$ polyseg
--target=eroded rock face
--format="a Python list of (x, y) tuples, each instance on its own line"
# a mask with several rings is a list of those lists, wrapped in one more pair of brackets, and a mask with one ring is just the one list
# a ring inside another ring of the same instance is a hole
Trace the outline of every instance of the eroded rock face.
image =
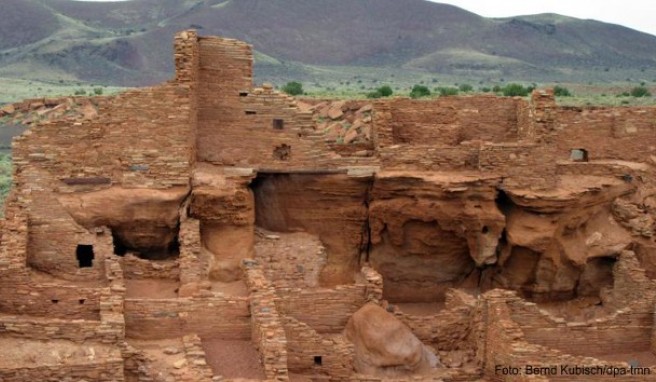
[(199, 166), (194, 172), (192, 180), (193, 189), (189, 209), (190, 216), (200, 220), (201, 240), (203, 248), (203, 253), (207, 255), (209, 266), (209, 277), (213, 280), (225, 282), (231, 282), (242, 278), (241, 263), (242, 259), (253, 257), (254, 239), (255, 207), (254, 195), (249, 186), (249, 177), (231, 177), (209, 166)]
[(379, 306), (371, 303), (366, 305), (352, 315), (345, 329), (345, 336), (356, 346), (355, 367), (357, 372), (367, 375), (382, 377), (401, 377), (426, 373), (437, 367), (439, 363), (437, 356), (430, 350), (399, 320)]
[[(612, 286), (612, 267), (617, 256), (634, 242), (632, 236), (617, 219), (617, 198), (633, 192), (634, 187), (619, 179), (600, 177), (569, 177), (563, 176), (558, 188), (545, 194), (533, 193), (523, 190), (507, 189), (508, 199), (506, 209), (507, 223), (505, 241), (500, 248), (499, 265), (492, 270), (492, 283), (486, 287), (500, 287), (522, 291), (527, 296), (539, 301), (568, 299), (579, 296), (598, 296), (602, 289)], [(633, 214), (626, 213), (627, 222), (633, 219)]]
[(395, 302), (432, 301), (442, 299), (447, 289), (465, 283), (476, 267), (495, 263), (497, 244), (505, 225), (505, 219), (495, 204), (496, 190), (498, 179), (472, 176), (440, 175), (421, 173), (387, 172), (377, 174), (370, 196), (369, 215), (371, 238), (370, 262), (383, 275), (385, 282), (385, 298)]
[(176, 240), (178, 233), (179, 216), (180, 208), (188, 194), (188, 188), (181, 187), (164, 190), (136, 189), (127, 189), (119, 187), (112, 187), (104, 190), (84, 193), (62, 194), (57, 197), (59, 201), (78, 224), (88, 229), (103, 226), (109, 227), (120, 242), (129, 248), (142, 253), (156, 252), (166, 252)]
[(326, 248), (328, 255), (327, 262), (321, 273), (320, 282), (322, 286), (331, 286), (353, 282), (353, 278), (359, 267), (359, 259), (361, 252), (366, 250), (367, 237), (366, 233), (367, 215), (368, 211), (366, 201), (368, 189), (371, 182), (371, 178), (354, 178), (339, 174), (289, 174), (285, 175), (265, 174), (257, 178), (251, 186), (255, 193), (257, 215), (256, 220), (257, 226), (276, 232), (296, 232), (303, 231), (317, 236)]

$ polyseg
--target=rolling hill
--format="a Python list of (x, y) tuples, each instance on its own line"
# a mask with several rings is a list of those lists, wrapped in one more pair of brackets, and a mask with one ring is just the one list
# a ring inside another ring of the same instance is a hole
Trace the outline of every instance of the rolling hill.
[(656, 37), (616, 25), (549, 14), (498, 19), (484, 18), (454, 6), (419, 0), (140, 0), (114, 3), (83, 2), (67, 0), (4, 0), (0, 17), (0, 77), (55, 81), (81, 80), (87, 82), (127, 86), (152, 84), (168, 79), (172, 75), (171, 43), (173, 35), (177, 30), (195, 28), (203, 35), (222, 35), (248, 41), (256, 50), (256, 73), (259, 78), (276, 80), (312, 78), (319, 72), (337, 76), (373, 68), (398, 73), (436, 73), (440, 75), (484, 80), (509, 79), (532, 81), (618, 81), (628, 78), (656, 79)]

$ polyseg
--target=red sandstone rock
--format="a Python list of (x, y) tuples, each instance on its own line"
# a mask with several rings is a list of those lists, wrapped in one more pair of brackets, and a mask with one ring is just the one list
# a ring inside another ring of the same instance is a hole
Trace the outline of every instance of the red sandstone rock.
[(407, 327), (396, 318), (379, 306), (371, 303), (366, 305), (352, 315), (346, 326), (345, 332), (346, 338), (356, 346), (355, 367), (358, 372), (366, 375), (382, 377), (402, 377), (427, 373), (436, 368), (439, 362), (436, 355), (418, 340)]
[(0, 109), (4, 114), (12, 114), (14, 113), (16, 109), (15, 109), (14, 105), (10, 104), (8, 105), (6, 105), (1, 108)]

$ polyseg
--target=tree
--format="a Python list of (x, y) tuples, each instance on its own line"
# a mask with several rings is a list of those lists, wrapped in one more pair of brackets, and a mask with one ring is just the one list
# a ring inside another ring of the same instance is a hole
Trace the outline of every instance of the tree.
[(291, 81), (284, 85), (281, 90), (286, 93), (293, 96), (300, 95), (304, 94), (302, 83), (294, 81)]
[(415, 99), (418, 98), (430, 96), (431, 94), (430, 90), (425, 86), (423, 85), (414, 85), (410, 93), (410, 97)]

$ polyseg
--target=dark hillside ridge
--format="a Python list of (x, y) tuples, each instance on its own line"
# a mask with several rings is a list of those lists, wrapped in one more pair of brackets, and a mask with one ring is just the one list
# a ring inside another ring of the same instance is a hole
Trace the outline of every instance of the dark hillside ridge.
[(275, 60), (256, 66), (260, 78), (280, 71), (280, 62), (294, 66), (300, 74), (304, 65), (392, 68), (488, 78), (535, 78), (541, 80), (561, 80), (584, 72), (591, 79), (624, 79), (628, 71), (650, 75), (656, 65), (656, 37), (616, 25), (549, 14), (498, 19), (484, 18), (454, 6), (419, 0), (212, 0), (139, 0), (111, 3), (82, 2), (69, 0), (4, 0), (0, 20), (0, 76), (36, 79), (44, 68), (66, 73), (84, 81), (129, 86), (153, 84), (170, 78), (172, 71), (169, 60), (171, 50), (170, 41), (176, 31), (193, 28), (203, 35), (220, 35), (247, 41), (259, 52)]

